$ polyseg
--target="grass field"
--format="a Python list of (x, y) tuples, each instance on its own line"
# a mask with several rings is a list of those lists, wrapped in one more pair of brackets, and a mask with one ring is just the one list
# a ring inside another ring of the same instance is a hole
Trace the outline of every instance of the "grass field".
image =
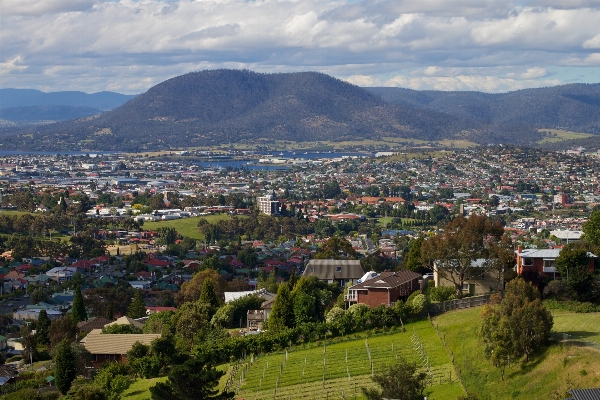
[(553, 129), (538, 129), (539, 132), (548, 133), (555, 137), (547, 137), (539, 141), (538, 140), (538, 144), (552, 143), (559, 142), (576, 139), (584, 139), (595, 135), (585, 133), (568, 131)]
[[(592, 348), (562, 343), (556, 343), (542, 353), (534, 357), (526, 365), (516, 362), (506, 370), (506, 379), (502, 382), (500, 370), (494, 367), (485, 359), (477, 338), (477, 329), (480, 319), (481, 307), (464, 310), (449, 312), (436, 317), (434, 321), (438, 326), (440, 335), (445, 341), (454, 358), (455, 366), (461, 374), (463, 386), (471, 393), (477, 394), (481, 400), (512, 399), (549, 399), (556, 395), (558, 399), (566, 398), (565, 392), (568, 387), (581, 388), (600, 387), (600, 353)], [(571, 324), (580, 323), (581, 332), (585, 332), (586, 339), (599, 333), (600, 325), (596, 322), (583, 323), (585, 317), (591, 314), (565, 314), (556, 316), (556, 330), (560, 332), (564, 329), (572, 331)]]
[(423, 345), (431, 366), (432, 381), (426, 392), (430, 400), (454, 399), (464, 394), (443, 345), (428, 320), (406, 325), (406, 331), (364, 339), (365, 338), (327, 345), (325, 353), (325, 369), (324, 365), (324, 349), (322, 343), (306, 349), (298, 349), (288, 352), (260, 356), (255, 359), (233, 377), (234, 387), (242, 387), (236, 391), (236, 398), (253, 399), (321, 399), (362, 398), (360, 387), (371, 386), (371, 370), (367, 348), (369, 347), (375, 372), (381, 370), (385, 364), (391, 363), (398, 355), (402, 355), (411, 361), (419, 362), (420, 356), (413, 346), (415, 332)]
[(144, 222), (143, 228), (147, 230), (155, 230), (161, 227), (174, 227), (178, 233), (184, 236), (199, 240), (205, 239), (204, 237), (197, 228), (198, 221), (203, 218), (214, 224), (219, 221), (228, 219), (230, 216), (226, 214), (217, 214), (213, 215), (210, 215), (199, 217), (181, 218), (183, 219), (152, 222)]
[(557, 311), (553, 311), (554, 317), (554, 331), (567, 334), (576, 340), (587, 341), (596, 343), (600, 346), (600, 313), (573, 313)]
[(162, 382), (166, 381), (167, 377), (158, 377), (160, 378), (146, 379), (139, 379), (133, 382), (129, 388), (121, 394), (121, 398), (131, 400), (145, 400), (150, 399), (151, 395), (150, 394), (149, 388), (154, 385), (158, 382)]

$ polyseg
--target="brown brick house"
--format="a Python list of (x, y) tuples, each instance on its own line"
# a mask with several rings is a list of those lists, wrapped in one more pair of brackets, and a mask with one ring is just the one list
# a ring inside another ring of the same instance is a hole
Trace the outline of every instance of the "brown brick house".
[[(562, 248), (546, 249), (523, 249), (520, 245), (516, 251), (517, 263), (517, 274), (520, 275), (527, 272), (536, 272), (543, 276), (553, 278), (553, 279), (560, 278), (560, 274), (556, 269), (554, 264), (561, 252)], [(589, 271), (594, 273), (594, 260), (596, 256), (588, 251), (589, 263)]]
[(419, 281), (423, 277), (419, 274), (412, 271), (402, 271), (392, 272), (386, 271), (375, 277), (350, 287), (344, 300), (351, 304), (358, 303), (366, 304), (373, 308), (382, 304), (388, 306), (393, 304), (400, 299), (404, 299), (415, 291), (420, 289), (420, 285)]

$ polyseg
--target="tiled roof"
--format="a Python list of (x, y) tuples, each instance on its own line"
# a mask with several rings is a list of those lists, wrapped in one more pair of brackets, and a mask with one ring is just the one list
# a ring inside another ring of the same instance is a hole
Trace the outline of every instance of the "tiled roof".
[(126, 316), (124, 316), (119, 318), (115, 321), (108, 324), (105, 326), (120, 325), (131, 325), (138, 328), (142, 328), (144, 324), (137, 321)]
[(322, 280), (345, 279), (358, 279), (362, 277), (364, 273), (359, 260), (322, 260), (315, 259), (310, 260), (304, 271), (303, 276), (315, 276)]
[(161, 334), (102, 334), (99, 329), (90, 332), (81, 342), (88, 351), (92, 354), (125, 354), (130, 350), (134, 343), (139, 342), (146, 345), (150, 345), (154, 339), (161, 337)]
[(98, 318), (91, 319), (87, 321), (82, 321), (77, 324), (77, 328), (81, 331), (91, 331), (95, 329), (101, 329), (106, 325), (114, 321), (111, 320), (106, 318), (100, 317)]
[(351, 289), (383, 288), (394, 288), (411, 281), (415, 279), (421, 278), (421, 275), (415, 272), (411, 271), (402, 271), (392, 272), (386, 271), (375, 277), (359, 284), (352, 286)]

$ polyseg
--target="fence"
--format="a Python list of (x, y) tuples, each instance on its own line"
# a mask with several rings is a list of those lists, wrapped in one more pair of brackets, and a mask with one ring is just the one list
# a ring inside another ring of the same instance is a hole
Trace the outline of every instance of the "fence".
[(429, 305), (428, 310), (430, 314), (437, 314), (452, 310), (469, 308), (481, 306), (488, 303), (490, 299), (491, 294), (486, 294), (486, 295), (471, 297), (460, 299), (446, 301)]

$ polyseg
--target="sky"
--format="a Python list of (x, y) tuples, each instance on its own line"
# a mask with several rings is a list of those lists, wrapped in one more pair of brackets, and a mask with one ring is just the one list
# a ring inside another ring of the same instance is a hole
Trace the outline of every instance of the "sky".
[(0, 88), (28, 88), (46, 91), (80, 90), (89, 93), (107, 90), (127, 94), (141, 93), (164, 80), (193, 71), (222, 68), (243, 69), (267, 73), (307, 71), (319, 71), (360, 86), (391, 86), (425, 90), (472, 90), (488, 92), (501, 92), (571, 83), (600, 83), (600, 0), (362, 0), (254, 0), (0, 0)]

